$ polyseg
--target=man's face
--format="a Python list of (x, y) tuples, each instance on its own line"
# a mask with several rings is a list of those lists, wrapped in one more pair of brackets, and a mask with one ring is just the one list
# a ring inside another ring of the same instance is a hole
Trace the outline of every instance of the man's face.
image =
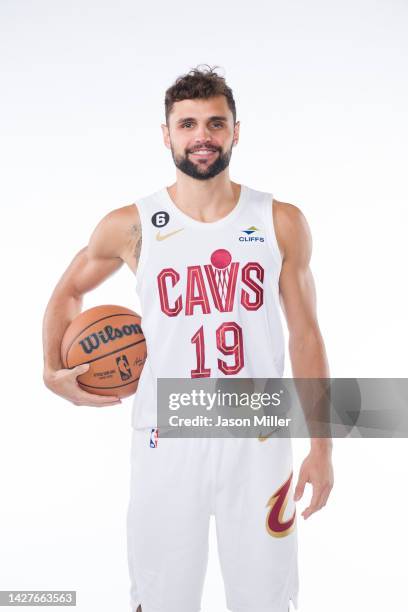
[(214, 177), (228, 167), (232, 152), (232, 146), (238, 142), (239, 128), (239, 122), (234, 126), (232, 113), (228, 106), (227, 101), (224, 94), (207, 99), (198, 99), (178, 101), (174, 105), (169, 117), (168, 126), (162, 125), (163, 134), (166, 146), (171, 149), (173, 159), (176, 167), (189, 176), (199, 180), (206, 180)]

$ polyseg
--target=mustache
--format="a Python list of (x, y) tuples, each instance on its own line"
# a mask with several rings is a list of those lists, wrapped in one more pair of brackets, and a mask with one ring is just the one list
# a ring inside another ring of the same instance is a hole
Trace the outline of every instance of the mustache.
[(202, 149), (206, 149), (212, 151), (219, 151), (221, 147), (217, 147), (209, 145), (201, 145), (199, 146), (198, 146), (193, 149), (188, 150), (189, 153), (193, 153), (197, 151)]

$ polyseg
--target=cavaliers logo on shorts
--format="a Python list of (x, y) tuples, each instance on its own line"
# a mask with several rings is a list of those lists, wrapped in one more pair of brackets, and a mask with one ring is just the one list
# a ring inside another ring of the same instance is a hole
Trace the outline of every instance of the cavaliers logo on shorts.
[(277, 537), (282, 537), (286, 536), (293, 531), (295, 524), (296, 509), (295, 509), (291, 518), (285, 521), (283, 519), (284, 514), (287, 506), (290, 487), (293, 475), (293, 471), (286, 481), (270, 498), (267, 504), (270, 509), (267, 515), (266, 522), (266, 528), (270, 535)]

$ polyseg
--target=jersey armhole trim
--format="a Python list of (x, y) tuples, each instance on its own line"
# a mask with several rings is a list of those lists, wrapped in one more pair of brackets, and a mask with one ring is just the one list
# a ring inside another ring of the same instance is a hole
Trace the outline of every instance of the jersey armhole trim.
[(274, 221), (273, 210), (274, 206), (273, 201), (274, 199), (273, 194), (268, 193), (265, 198), (265, 202), (266, 232), (268, 243), (270, 247), (278, 265), (280, 270), (283, 260), (279, 247), (276, 234), (276, 230)]
[(137, 209), (139, 217), (141, 232), (142, 243), (138, 261), (135, 275), (136, 287), (137, 290), (140, 290), (143, 280), (143, 273), (146, 265), (147, 255), (149, 244), (149, 234), (145, 227), (144, 218), (144, 213), (142, 209), (141, 200), (132, 203)]

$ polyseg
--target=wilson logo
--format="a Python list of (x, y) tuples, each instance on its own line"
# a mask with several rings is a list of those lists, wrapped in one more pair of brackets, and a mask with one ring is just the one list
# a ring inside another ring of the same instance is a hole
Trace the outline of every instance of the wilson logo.
[(110, 325), (105, 326), (102, 330), (91, 334), (83, 339), (79, 343), (83, 350), (87, 355), (91, 354), (94, 350), (98, 349), (101, 343), (106, 344), (110, 343), (125, 336), (131, 337), (143, 333), (140, 325), (136, 324), (132, 324), (130, 325), (124, 325), (121, 327), (113, 327)]

